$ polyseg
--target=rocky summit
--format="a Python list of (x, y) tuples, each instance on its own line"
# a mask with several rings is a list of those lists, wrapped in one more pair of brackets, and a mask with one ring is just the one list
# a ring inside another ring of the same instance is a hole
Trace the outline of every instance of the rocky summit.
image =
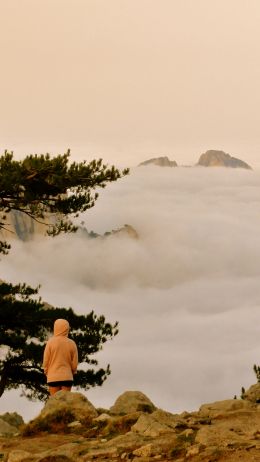
[(211, 167), (223, 167), (238, 168), (251, 169), (251, 167), (245, 162), (237, 158), (231, 156), (223, 151), (215, 150), (209, 150), (205, 152), (205, 153), (201, 155), (197, 164), (198, 166)]
[(161, 167), (177, 167), (177, 163), (176, 161), (172, 161), (166, 156), (162, 156), (164, 157), (158, 157), (149, 159), (139, 164), (139, 166), (144, 166), (153, 165)]
[(174, 461), (179, 462), (241, 462), (260, 461), (260, 382), (244, 393), (244, 399), (230, 399), (202, 405), (198, 411), (175, 414), (157, 408), (146, 395), (138, 391), (127, 391), (120, 396), (109, 410), (95, 408), (82, 393), (60, 391), (49, 399), (38, 416), (26, 425), (17, 414), (5, 414), (0, 417), (0, 460), (7, 462), (90, 462), (113, 461), (118, 462), (130, 460), (136, 462)]

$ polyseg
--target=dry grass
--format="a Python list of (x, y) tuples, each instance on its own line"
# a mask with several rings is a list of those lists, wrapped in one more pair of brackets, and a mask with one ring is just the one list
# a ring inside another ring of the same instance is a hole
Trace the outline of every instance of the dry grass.
[(136, 413), (129, 414), (125, 416), (123, 416), (115, 417), (108, 421), (102, 431), (102, 435), (105, 436), (114, 436), (118, 434), (124, 434), (131, 430), (132, 425), (134, 425), (137, 421), (140, 416), (141, 412), (134, 412)]
[(21, 431), (21, 435), (25, 437), (32, 436), (40, 434), (44, 432), (53, 433), (68, 433), (70, 430), (67, 425), (75, 420), (74, 414), (69, 410), (62, 410), (43, 418), (39, 417), (30, 422), (26, 425), (22, 427)]

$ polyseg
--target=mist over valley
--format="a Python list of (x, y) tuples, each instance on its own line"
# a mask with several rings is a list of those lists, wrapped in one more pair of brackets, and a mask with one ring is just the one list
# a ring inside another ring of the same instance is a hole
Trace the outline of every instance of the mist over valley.
[[(93, 231), (100, 235), (128, 224), (136, 231), (138, 238), (134, 238), (127, 233), (116, 233), (104, 238), (91, 239), (81, 233), (60, 236), (53, 238), (36, 235), (33, 241), (13, 240), (11, 253), (1, 261), (1, 279), (16, 282), (25, 282), (34, 286), (41, 284), (40, 296), (49, 303), (58, 306), (70, 306), (78, 313), (86, 313), (93, 309), (99, 314), (104, 314), (109, 322), (119, 321), (119, 334), (98, 356), (101, 365), (110, 363), (112, 374), (102, 387), (90, 390), (86, 395), (96, 406), (109, 407), (120, 393), (126, 390), (140, 390), (147, 394), (157, 406), (173, 412), (196, 409), (202, 402), (228, 398), (240, 393), (241, 386), (248, 386), (255, 381), (252, 365), (259, 362), (260, 242), (260, 214), (259, 210), (260, 184), (260, 171), (219, 168), (215, 169), (193, 168), (164, 169), (149, 166), (132, 170), (130, 175), (102, 190), (95, 207), (79, 218), (89, 232)], [(37, 413), (42, 404), (29, 403), (15, 391), (5, 393), (2, 399), (2, 410), (17, 410), (28, 420)]]

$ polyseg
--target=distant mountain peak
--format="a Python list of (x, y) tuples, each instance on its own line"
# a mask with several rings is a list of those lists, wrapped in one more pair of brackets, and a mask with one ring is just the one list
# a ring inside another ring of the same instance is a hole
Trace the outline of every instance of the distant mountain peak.
[(237, 158), (231, 156), (223, 151), (219, 150), (209, 150), (205, 152), (205, 153), (201, 155), (197, 164), (198, 165), (206, 167), (221, 167), (238, 168), (251, 169), (251, 167), (245, 162)]
[(139, 164), (139, 166), (143, 166), (152, 165), (163, 167), (176, 167), (178, 166), (176, 162), (177, 161), (172, 161), (166, 156), (162, 156), (160, 157), (152, 158), (145, 161)]

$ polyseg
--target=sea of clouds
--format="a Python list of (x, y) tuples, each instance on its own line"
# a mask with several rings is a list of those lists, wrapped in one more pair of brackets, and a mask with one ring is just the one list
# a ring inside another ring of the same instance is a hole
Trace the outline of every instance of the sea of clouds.
[[(106, 345), (98, 357), (101, 365), (111, 364), (112, 373), (103, 386), (89, 391), (86, 396), (97, 406), (110, 407), (118, 396), (126, 390), (142, 390), (159, 407), (174, 412), (197, 409), (201, 403), (230, 398), (240, 394), (241, 386), (247, 387), (256, 381), (252, 368), (255, 363), (260, 364), (259, 322), (260, 318), (260, 171), (217, 168), (161, 168), (153, 166), (133, 169), (130, 175), (102, 190), (95, 207), (80, 218), (88, 229), (101, 234), (129, 223), (136, 229), (140, 239), (132, 239), (125, 235), (114, 235), (105, 239), (88, 239), (79, 234), (61, 236), (54, 238), (42, 237), (28, 243), (14, 242), (10, 255), (1, 259), (0, 279), (16, 282), (26, 282), (34, 286), (41, 284), (41, 297), (55, 306), (71, 306), (77, 313), (86, 313), (93, 309), (99, 314), (104, 314), (109, 322), (119, 321), (120, 331), (117, 337)], [(1, 399), (0, 412), (18, 410), (27, 421), (38, 413), (42, 404), (30, 403), (13, 391), (5, 393)]]

